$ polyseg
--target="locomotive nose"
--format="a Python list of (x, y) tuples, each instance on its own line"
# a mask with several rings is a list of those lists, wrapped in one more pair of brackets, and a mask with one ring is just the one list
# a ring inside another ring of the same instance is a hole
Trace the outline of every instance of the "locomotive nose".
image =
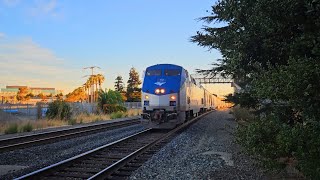
[(155, 94), (162, 95), (160, 94), (165, 94), (166, 90), (163, 88), (156, 88), (155, 90)]

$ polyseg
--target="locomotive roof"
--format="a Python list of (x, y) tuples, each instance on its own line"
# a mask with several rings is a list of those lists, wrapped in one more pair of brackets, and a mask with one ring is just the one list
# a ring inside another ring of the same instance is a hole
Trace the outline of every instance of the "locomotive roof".
[(183, 67), (173, 64), (158, 64), (151, 66), (147, 67), (147, 69), (159, 68), (163, 69), (167, 68), (168, 69), (174, 68), (172, 69), (183, 69)]

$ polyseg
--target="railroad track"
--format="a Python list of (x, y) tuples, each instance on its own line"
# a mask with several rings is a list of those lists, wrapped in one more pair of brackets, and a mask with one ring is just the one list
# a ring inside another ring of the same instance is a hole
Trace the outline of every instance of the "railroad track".
[(39, 133), (35, 134), (28, 135), (15, 137), (11, 138), (3, 139), (0, 140), (0, 152), (24, 148), (32, 146), (41, 144), (45, 144), (58, 141), (58, 140), (62, 140), (71, 138), (82, 135), (86, 135), (91, 134), (110, 129), (113, 129), (132, 125), (140, 123), (140, 118), (131, 118), (133, 119), (128, 119), (121, 121), (112, 122), (107, 122), (78, 127), (73, 127), (66, 129), (48, 132)]
[(131, 175), (131, 173), (139, 167), (154, 154), (158, 151), (182, 130), (209, 113), (207, 113), (193, 119), (171, 131), (165, 130), (148, 129), (130, 136), (87, 152), (60, 162), (17, 178), (18, 180), (23, 179), (125, 179)]

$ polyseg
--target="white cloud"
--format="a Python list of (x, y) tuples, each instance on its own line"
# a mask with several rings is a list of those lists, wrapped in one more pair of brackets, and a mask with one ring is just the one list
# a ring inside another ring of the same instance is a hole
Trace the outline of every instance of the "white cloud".
[(6, 36), (5, 34), (0, 32), (0, 39), (3, 38), (7, 37)]
[(0, 41), (0, 65), (1, 69), (0, 74), (0, 84), (13, 85), (43, 86), (50, 87), (54, 87), (60, 89), (65, 89), (69, 91), (76, 87), (80, 85), (83, 80), (81, 77), (81, 70), (74, 69), (67, 65), (65, 60), (56, 56), (51, 50), (44, 48), (37, 44), (31, 39), (21, 39), (13, 41), (7, 38), (4, 38), (5, 40)]
[(13, 7), (19, 4), (20, 0), (2, 0), (3, 4), (9, 7)]
[(44, 16), (57, 17), (61, 16), (61, 12), (59, 11), (59, 7), (56, 0), (35, 0), (34, 3), (34, 4), (30, 9), (30, 14), (33, 16), (40, 17)]

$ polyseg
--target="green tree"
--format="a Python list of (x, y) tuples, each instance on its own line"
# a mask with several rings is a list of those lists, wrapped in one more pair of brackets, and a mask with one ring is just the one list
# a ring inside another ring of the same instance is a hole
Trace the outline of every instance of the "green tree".
[(106, 92), (102, 90), (99, 91), (98, 100), (98, 108), (99, 106), (101, 110), (106, 113), (110, 113), (120, 111), (126, 111), (125, 107), (123, 105), (123, 100), (121, 95), (120, 92), (116, 91), (114, 91), (110, 89), (110, 90)]
[(116, 91), (121, 92), (119, 93), (124, 92), (124, 84), (122, 76), (121, 77), (120, 75), (116, 77), (115, 81), (115, 85), (114, 86)]
[(141, 88), (138, 87), (141, 85), (141, 81), (140, 80), (139, 75), (135, 68), (132, 67), (130, 70), (129, 74), (129, 78), (127, 82), (127, 101), (140, 101), (141, 99)]
[(29, 92), (29, 89), (26, 87), (22, 87), (20, 88), (19, 89), (19, 90), (17, 94), (17, 100), (20, 101), (25, 101), (30, 99), (30, 96), (27, 96)]
[(202, 73), (214, 76), (215, 74), (231, 75), (239, 84), (243, 88), (241, 92), (227, 98), (242, 106), (255, 108), (260, 114), (258, 121), (247, 125), (244, 129), (239, 128), (238, 140), (246, 147), (248, 151), (256, 154), (269, 164), (286, 164), (278, 159), (283, 158), (298, 160), (297, 168), (310, 178), (320, 179), (320, 165), (317, 161), (320, 157), (320, 141), (316, 138), (319, 134), (320, 112), (320, 96), (319, 87), (320, 71), (319, 67), (320, 51), (320, 1), (280, 0), (245, 0), (241, 1), (221, 0), (212, 6), (211, 15), (199, 19), (209, 23), (190, 40), (210, 49), (218, 49), (222, 54), (222, 58), (215, 63), (211, 69), (198, 71)]
[(79, 87), (77, 88), (70, 93), (66, 95), (66, 102), (77, 102), (81, 101), (80, 102), (84, 101), (87, 97), (85, 90), (83, 87)]
[(96, 76), (96, 80), (99, 86), (99, 90), (101, 90), (101, 86), (104, 81), (105, 81), (105, 77), (101, 74), (97, 74)]

